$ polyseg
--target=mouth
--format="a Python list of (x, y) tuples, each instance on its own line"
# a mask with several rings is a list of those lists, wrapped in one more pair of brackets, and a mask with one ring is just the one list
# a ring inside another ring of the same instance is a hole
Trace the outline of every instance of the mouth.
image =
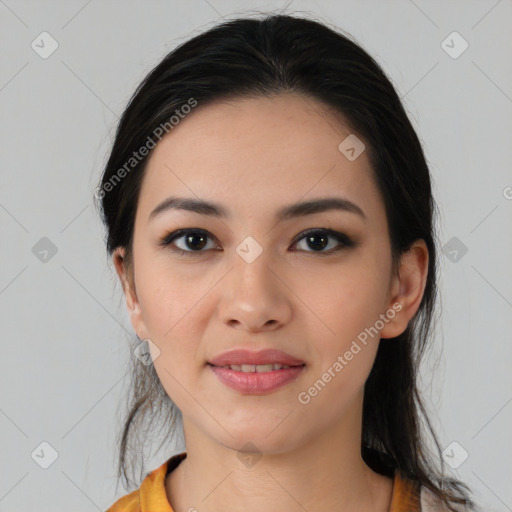
[(208, 364), (214, 367), (228, 369), (239, 372), (246, 373), (264, 373), (305, 366), (305, 361), (291, 355), (283, 351), (272, 348), (269, 348), (255, 352), (245, 349), (235, 349), (225, 352), (207, 360)]
[(262, 395), (276, 391), (290, 384), (302, 375), (306, 366), (305, 364), (291, 366), (278, 363), (258, 364), (232, 364), (220, 366), (216, 366), (207, 362), (207, 366), (215, 377), (224, 385), (244, 395)]
[(284, 370), (291, 368), (295, 368), (304, 367), (306, 364), (294, 365), (288, 365), (276, 363), (260, 364), (257, 365), (253, 364), (235, 364), (219, 366), (208, 363), (206, 363), (210, 366), (217, 368), (221, 368), (243, 373), (266, 373)]

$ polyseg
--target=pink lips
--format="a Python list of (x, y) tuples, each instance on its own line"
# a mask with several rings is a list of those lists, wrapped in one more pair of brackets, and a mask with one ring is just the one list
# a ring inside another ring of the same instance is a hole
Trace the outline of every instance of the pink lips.
[(305, 364), (304, 362), (282, 351), (274, 349), (267, 349), (256, 352), (252, 352), (244, 349), (235, 349), (221, 354), (218, 356), (210, 360), (209, 363), (214, 366), (220, 366), (250, 364), (258, 365), (271, 364), (280, 364), (290, 366), (300, 366)]
[[(277, 389), (298, 377), (305, 367), (304, 362), (290, 355), (275, 349), (267, 349), (257, 352), (252, 352), (245, 350), (232, 350), (214, 358), (208, 363), (211, 370), (225, 385), (233, 389), (246, 394), (263, 394)], [(274, 364), (286, 365), (291, 367), (265, 372), (244, 372), (222, 367), (225, 366), (243, 364), (257, 365)]]
[(248, 373), (209, 365), (209, 367), (218, 378), (227, 386), (235, 390), (248, 394), (261, 394), (275, 390), (295, 379), (303, 370), (306, 366), (298, 366), (261, 373), (254, 372)]

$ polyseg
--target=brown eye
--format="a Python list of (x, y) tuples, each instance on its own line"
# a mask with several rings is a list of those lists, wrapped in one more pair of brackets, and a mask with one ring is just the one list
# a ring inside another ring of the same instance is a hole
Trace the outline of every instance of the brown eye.
[[(299, 236), (294, 244), (294, 247), (303, 241), (305, 242), (299, 250), (303, 250), (306, 252), (315, 252), (325, 254), (330, 254), (338, 251), (346, 247), (353, 247), (355, 244), (349, 237), (344, 234), (328, 229), (313, 229), (299, 235)], [(327, 248), (329, 250), (323, 250)]]
[(208, 241), (214, 239), (206, 231), (194, 229), (190, 229), (186, 230), (179, 230), (172, 233), (163, 238), (159, 244), (159, 245), (167, 247), (182, 253), (199, 253), (217, 247), (212, 243), (208, 248)]

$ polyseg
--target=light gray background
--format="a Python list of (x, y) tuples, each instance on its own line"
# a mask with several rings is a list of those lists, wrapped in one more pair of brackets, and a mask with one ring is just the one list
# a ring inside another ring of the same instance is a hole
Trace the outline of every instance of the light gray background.
[[(0, 361), (1, 402), (0, 510), (82, 511), (104, 510), (126, 492), (115, 480), (114, 441), (117, 408), (127, 385), (127, 334), (132, 332), (115, 272), (106, 259), (102, 228), (91, 198), (108, 153), (117, 119), (140, 80), (173, 47), (224, 18), (252, 9), (266, 10), (285, 7), (285, 2), (208, 0), (140, 1), (28, 1), (0, 0), (1, 67), (0, 84), (1, 131), (0, 246), (0, 295), (2, 354)], [(285, 12), (310, 13), (351, 33), (381, 63), (397, 87), (424, 145), (434, 178), (436, 195), (442, 214), (439, 227), (442, 245), (455, 236), (469, 249), (456, 263), (441, 254), (442, 321), (437, 331), (435, 347), (422, 368), (423, 388), (444, 449), (456, 440), (470, 455), (452, 474), (468, 482), (487, 511), (512, 511), (511, 467), (512, 453), (512, 346), (510, 333), (512, 325), (512, 199), (512, 138), (512, 4), (510, 0), (450, 1), (292, 1)], [(455, 30), (469, 43), (469, 48), (455, 60), (447, 54), (440, 43)], [(30, 46), (46, 30), (60, 45), (48, 59), (41, 58)], [(31, 456), (45, 440), (59, 455), (49, 469), (42, 469)], [(48, 237), (58, 250), (43, 263), (32, 251), (41, 237)], [(148, 465), (154, 469), (172, 454), (156, 453)]]

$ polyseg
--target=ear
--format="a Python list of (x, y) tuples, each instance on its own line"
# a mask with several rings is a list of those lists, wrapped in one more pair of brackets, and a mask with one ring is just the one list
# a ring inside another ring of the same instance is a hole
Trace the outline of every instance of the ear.
[(386, 314), (389, 320), (384, 326), (380, 334), (380, 338), (393, 338), (403, 333), (406, 329), (410, 321), (419, 308), (423, 295), (427, 279), (429, 258), (428, 249), (424, 240), (420, 239), (415, 241), (409, 250), (402, 254), (399, 267), (398, 275), (393, 276), (390, 288), (390, 299), (387, 312), (395, 311), (393, 318), (390, 313)]
[(125, 247), (119, 247), (114, 250), (112, 257), (114, 265), (122, 285), (127, 307), (130, 317), (131, 323), (138, 337), (141, 339), (147, 338), (147, 333), (137, 296), (135, 286), (133, 269), (128, 268), (128, 265), (125, 256)]

